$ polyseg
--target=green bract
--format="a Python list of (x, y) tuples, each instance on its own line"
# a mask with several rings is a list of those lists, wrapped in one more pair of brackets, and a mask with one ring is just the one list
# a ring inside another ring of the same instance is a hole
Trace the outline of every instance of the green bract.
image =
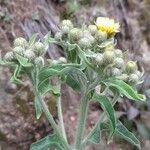
[[(19, 38), (15, 39), (12, 51), (6, 53), (3, 59), (0, 60), (0, 64), (13, 66), (15, 70), (11, 79), (18, 84), (23, 84), (19, 76), (27, 75), (30, 81), (31, 81), (35, 97), (34, 102), (36, 119), (39, 119), (43, 113), (44, 114), (52, 128), (54, 133), (45, 137), (31, 145), (30, 150), (45, 150), (53, 148), (59, 150), (84, 150), (87, 145), (92, 144), (97, 144), (101, 142), (101, 131), (104, 129), (109, 131), (108, 144), (116, 134), (139, 148), (141, 143), (138, 140), (116, 117), (114, 106), (120, 96), (124, 96), (131, 100), (144, 101), (146, 98), (135, 90), (135, 85), (141, 82), (140, 79), (142, 74), (138, 69), (136, 62), (125, 60), (123, 51), (115, 48), (116, 42), (115, 44), (114, 34), (110, 36), (108, 26), (106, 31), (102, 31), (94, 24), (80, 28), (78, 27), (74, 27), (73, 23), (69, 20), (63, 20), (60, 26), (60, 30), (53, 37), (49, 32), (44, 38), (44, 40), (39, 42), (37, 39), (37, 34), (35, 34), (27, 41), (23, 38)], [(65, 83), (81, 95), (79, 119), (74, 144), (70, 145), (67, 138), (64, 126), (61, 104), (61, 83)], [(89, 102), (98, 102), (104, 111), (99, 120), (95, 124), (91, 131), (88, 135), (84, 136), (84, 134)], [(65, 57), (61, 57), (53, 60), (44, 58), (44, 55), (50, 43), (57, 44), (63, 48), (65, 53)], [(58, 113), (58, 124), (54, 119), (48, 108), (48, 107), (43, 98), (47, 92), (51, 92), (56, 98)], [(101, 87), (101, 91), (96, 90), (98, 86)], [(113, 20), (105, 19), (109, 22)], [(103, 28), (104, 25), (98, 25)], [(52, 82), (55, 78), (55, 84)], [(118, 23), (116, 27), (119, 27)]]

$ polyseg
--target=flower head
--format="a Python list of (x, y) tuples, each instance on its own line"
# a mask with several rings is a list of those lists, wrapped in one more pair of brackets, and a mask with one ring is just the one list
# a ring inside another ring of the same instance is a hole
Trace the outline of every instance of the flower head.
[(98, 17), (96, 21), (96, 25), (98, 29), (99, 30), (107, 33), (109, 37), (110, 36), (111, 36), (118, 32), (119, 32), (119, 27), (120, 27), (119, 23), (114, 23), (116, 22), (112, 19), (104, 17)]

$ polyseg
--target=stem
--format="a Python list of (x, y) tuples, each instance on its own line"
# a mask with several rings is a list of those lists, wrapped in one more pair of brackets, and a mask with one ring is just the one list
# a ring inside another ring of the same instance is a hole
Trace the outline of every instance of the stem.
[(62, 136), (57, 125), (54, 120), (53, 117), (49, 111), (49, 110), (46, 104), (42, 98), (39, 92), (36, 90), (35, 93), (40, 103), (41, 103), (42, 109), (47, 119), (52, 127), (59, 138), (61, 139), (66, 150), (70, 150), (68, 143), (66, 141)]
[[(98, 121), (94, 126), (93, 128), (87, 136), (83, 141), (82, 143), (82, 147), (84, 147), (87, 143), (88, 138), (92, 135), (93, 131), (98, 127), (96, 126), (99, 126), (101, 122), (105, 121), (106, 117), (106, 114), (107, 113), (103, 112)], [(116, 93), (112, 101), (112, 102), (113, 107), (116, 103), (120, 95), (117, 93)]]
[[(61, 131), (63, 136), (66, 141), (67, 141), (67, 138), (64, 125), (63, 116), (61, 102), (61, 96), (59, 96), (57, 100), (57, 106), (58, 112), (58, 116), (60, 124)], [(58, 78), (58, 83), (57, 84), (59, 85), (57, 85), (59, 89), (60, 92), (61, 88), (61, 83), (60, 85), (59, 80)]]
[(28, 76), (33, 86), (34, 93), (35, 95), (38, 99), (42, 107), (43, 112), (45, 115), (49, 123), (52, 127), (54, 130), (54, 131), (57, 135), (59, 139), (59, 141), (60, 139), (65, 149), (66, 150), (70, 150), (70, 146), (69, 145), (64, 138), (61, 133), (56, 123), (55, 122), (55, 121), (48, 108), (47, 105), (43, 99), (42, 96), (38, 90), (38, 73), (39, 71), (37, 67), (35, 67), (35, 70), (30, 74), (29, 72)]
[(81, 142), (83, 135), (85, 127), (86, 120), (87, 116), (88, 100), (86, 93), (81, 100), (80, 108), (79, 119), (77, 128), (77, 132), (75, 142), (75, 149), (77, 150), (81, 150)]

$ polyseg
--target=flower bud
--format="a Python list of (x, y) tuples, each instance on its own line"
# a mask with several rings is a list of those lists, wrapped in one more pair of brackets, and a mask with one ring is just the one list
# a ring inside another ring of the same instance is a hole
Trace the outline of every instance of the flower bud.
[(63, 20), (62, 22), (62, 26), (68, 26), (71, 30), (73, 27), (73, 25), (71, 21), (69, 20)]
[(18, 46), (14, 48), (13, 51), (18, 54), (21, 55), (23, 55), (23, 53), (25, 50), (25, 49), (19, 46)]
[(89, 35), (91, 36), (87, 37), (88, 38), (90, 43), (93, 44), (94, 44), (95, 40), (93, 36)]
[(110, 44), (106, 46), (104, 50), (107, 51), (113, 51), (114, 49), (114, 44)]
[(118, 57), (122, 57), (121, 58), (123, 57), (123, 54), (121, 50), (120, 49), (116, 49), (115, 51), (115, 55)]
[(121, 73), (120, 69), (116, 68), (112, 68), (112, 74), (113, 76), (117, 76), (121, 75)]
[(137, 70), (135, 73), (140, 79), (142, 77), (142, 73), (141, 72)]
[(115, 53), (112, 51), (106, 51), (103, 53), (104, 59), (104, 60), (106, 63), (107, 64), (113, 63), (115, 57)]
[(20, 37), (18, 39), (17, 37), (14, 41), (14, 47), (20, 46), (21, 47), (26, 47), (27, 46), (27, 42), (24, 38)]
[(94, 25), (90, 25), (89, 24), (88, 29), (92, 35), (95, 35), (98, 31), (96, 26)]
[(84, 37), (88, 37), (92, 35), (91, 34), (88, 30), (83, 30), (82, 33), (83, 38)]
[(102, 65), (104, 61), (103, 54), (98, 53), (96, 57), (93, 59), (95, 59), (94, 62), (99, 66), (101, 66)]
[(89, 39), (87, 38), (83, 38), (81, 39), (80, 39), (78, 43), (81, 48), (87, 48), (91, 47), (91, 43)]
[(62, 33), (61, 32), (57, 32), (55, 35), (55, 39), (58, 40), (62, 39)]
[(125, 71), (130, 74), (135, 72), (136, 70), (137, 72), (137, 66), (136, 62), (131, 61), (127, 62), (127, 63), (125, 67)]
[(52, 64), (55, 65), (59, 63), (57, 60), (52, 60)]
[(70, 39), (74, 41), (78, 41), (82, 36), (82, 31), (81, 30), (77, 28), (72, 28), (74, 29), (71, 29), (69, 33)]
[(121, 75), (117, 77), (119, 79), (125, 81), (123, 82), (127, 82), (129, 78), (129, 76), (128, 75), (124, 73), (124, 74)]
[(107, 38), (107, 33), (105, 32), (99, 31), (95, 34), (95, 38), (98, 42), (102, 42), (106, 40)]
[(15, 60), (15, 56), (13, 52), (7, 52), (4, 57), (4, 60), (10, 62), (14, 61)]
[(68, 34), (70, 30), (71, 29), (67, 26), (65, 25), (61, 27), (61, 30), (63, 34)]
[(58, 60), (59, 63), (67, 63), (67, 61), (65, 57), (60, 57)]
[(124, 67), (123, 66), (124, 64), (124, 60), (122, 58), (118, 58), (118, 56), (114, 61), (114, 65), (118, 68)]
[(43, 55), (44, 51), (45, 53), (45, 48), (43, 44), (44, 43), (38, 42), (37, 41), (34, 45), (34, 51), (37, 56), (39, 56)]
[(36, 56), (35, 57), (35, 53), (31, 50), (26, 50), (24, 53), (24, 57), (29, 59), (29, 61), (30, 61), (34, 60)]
[(134, 74), (130, 74), (129, 77), (129, 83), (134, 84), (138, 83), (139, 79), (138, 75)]
[(36, 58), (35, 57), (34, 63), (38, 66), (43, 66), (44, 64), (44, 60), (41, 56)]

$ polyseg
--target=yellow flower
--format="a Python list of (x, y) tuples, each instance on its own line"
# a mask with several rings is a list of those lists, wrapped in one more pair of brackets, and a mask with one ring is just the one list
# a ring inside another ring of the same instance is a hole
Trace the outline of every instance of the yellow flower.
[(109, 35), (107, 36), (111, 36), (118, 32), (119, 32), (119, 27), (120, 27), (119, 23), (114, 23), (116, 22), (112, 19), (104, 17), (98, 17), (96, 21), (96, 25), (98, 29), (99, 30), (103, 32), (105, 32)]

